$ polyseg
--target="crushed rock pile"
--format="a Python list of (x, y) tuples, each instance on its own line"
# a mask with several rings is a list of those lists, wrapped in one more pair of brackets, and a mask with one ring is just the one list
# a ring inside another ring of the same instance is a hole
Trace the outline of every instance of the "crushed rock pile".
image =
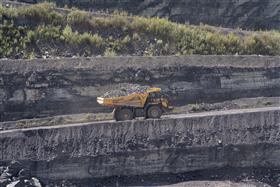
[(16, 161), (12, 161), (8, 166), (0, 166), (0, 187), (42, 187), (42, 186), (40, 182), (37, 178), (31, 176), (30, 170), (26, 168), (20, 163)]
[(124, 84), (126, 85), (122, 85), (119, 89), (109, 91), (102, 95), (104, 96), (101, 97), (105, 98), (116, 97), (125, 96), (135, 93), (142, 93), (144, 92), (149, 88), (151, 87), (147, 86), (143, 86), (136, 84)]

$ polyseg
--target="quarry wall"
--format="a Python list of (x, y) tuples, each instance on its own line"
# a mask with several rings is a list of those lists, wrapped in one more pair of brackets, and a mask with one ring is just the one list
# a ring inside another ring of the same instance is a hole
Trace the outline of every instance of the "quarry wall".
[[(101, 10), (122, 10), (131, 13), (144, 16), (154, 16), (167, 18), (174, 21), (184, 23), (197, 24), (201, 23), (216, 26), (250, 29), (280, 29), (280, 2), (277, 0), (206, 0), (105, 0), (86, 0), (80, 1), (66, 0), (62, 1), (58, 0), (52, 0), (62, 7), (66, 4), (72, 6), (77, 6), (84, 9)], [(44, 0), (20, 0), (24, 2), (41, 2)]]
[(280, 57), (250, 56), (171, 56), (169, 57), (142, 57), (82, 58), (45, 59), (25, 60), (0, 60), (0, 117), (1, 121), (66, 114), (110, 111), (112, 110), (99, 106), (96, 102), (96, 97), (101, 95), (107, 91), (116, 88), (125, 83), (134, 83), (161, 87), (163, 91), (169, 95), (173, 105), (183, 105), (195, 103), (221, 101), (244, 97), (269, 96), (280, 96)]
[(280, 108), (271, 108), (238, 110), (187, 115), (180, 115), (168, 116), (163, 119), (155, 120), (138, 120), (123, 122), (116, 122), (110, 121), (81, 124), (64, 125), (51, 127), (37, 127), (37, 128), (0, 131), (0, 165), (14, 159), (19, 161), (32, 170), (32, 176), (38, 177), (44, 182), (66, 179), (71, 179), (77, 181), (114, 176), (128, 176), (161, 173), (177, 173), (215, 168), (232, 167), (279, 168), (280, 164), (279, 154), (280, 150)]

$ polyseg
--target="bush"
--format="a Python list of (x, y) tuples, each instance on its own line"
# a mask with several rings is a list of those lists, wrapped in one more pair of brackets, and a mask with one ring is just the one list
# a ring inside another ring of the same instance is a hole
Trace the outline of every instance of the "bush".
[(91, 19), (89, 24), (90, 24), (93, 30), (102, 29), (117, 29), (121, 31), (125, 31), (127, 29), (128, 23), (127, 18), (123, 17), (124, 16), (114, 15), (116, 16), (102, 17), (95, 17)]
[(64, 28), (63, 33), (63, 37), (67, 43), (76, 44), (78, 43), (78, 34), (77, 32), (73, 32), (71, 27), (68, 25)]
[(0, 19), (1, 21), (5, 20), (4, 17), (14, 18), (16, 17), (18, 13), (16, 9), (14, 8), (4, 8), (0, 3)]
[(107, 48), (104, 53), (104, 56), (107, 57), (112, 57), (117, 56), (117, 54), (113, 49)]
[(25, 49), (27, 41), (24, 36), (26, 32), (25, 31), (23, 28), (16, 28), (12, 26), (14, 25), (0, 25), (0, 39), (1, 37), (0, 44), (0, 57), (8, 57), (12, 55), (16, 55)]
[(76, 31), (77, 32), (73, 32), (70, 26), (68, 24), (63, 31), (63, 37), (67, 43), (69, 43), (75, 45), (88, 45), (97, 47), (101, 47), (103, 44), (103, 39), (97, 34), (92, 35), (92, 34), (85, 32), (87, 33), (80, 34)]
[(77, 10), (75, 10), (71, 12), (67, 17), (67, 23), (70, 25), (81, 24), (88, 23), (91, 18), (91, 16), (88, 12)]
[(32, 23), (35, 25), (44, 24), (56, 25), (62, 25), (63, 23), (63, 17), (61, 13), (56, 12), (55, 8), (56, 8), (54, 4), (48, 3), (40, 3), (42, 4), (38, 4), (31, 6), (22, 7), (18, 9), (17, 19), (21, 19), (20, 20), (24, 19), (28, 21), (28, 24)]
[(261, 33), (246, 37), (244, 41), (243, 50), (243, 54), (251, 54), (270, 55), (280, 55), (280, 34), (277, 32), (261, 32)]
[(85, 44), (97, 47), (97, 48), (102, 46), (103, 44), (103, 39), (97, 34), (91, 35), (93, 34), (88, 33), (84, 33), (79, 36), (79, 40), (81, 44)]
[(60, 26), (48, 26), (40, 25), (40, 26), (36, 28), (35, 33), (35, 38), (37, 39), (42, 38), (40, 39), (51, 40), (60, 40), (64, 38), (61, 38), (61, 33)]

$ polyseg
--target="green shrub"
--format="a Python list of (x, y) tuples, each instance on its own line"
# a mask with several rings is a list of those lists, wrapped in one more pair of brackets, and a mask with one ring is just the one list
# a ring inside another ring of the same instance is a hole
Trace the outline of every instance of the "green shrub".
[(80, 34), (76, 31), (77, 32), (73, 32), (70, 26), (68, 24), (64, 29), (62, 33), (63, 33), (63, 37), (67, 43), (69, 43), (75, 45), (89, 45), (97, 47), (101, 47), (103, 44), (103, 39), (97, 34), (92, 35), (92, 34), (85, 32), (87, 33)]
[(75, 54), (86, 55), (100, 54), (110, 56), (128, 54), (141, 54), (149, 56), (154, 55), (178, 55), (201, 54), (205, 55), (216, 54), (220, 55), (235, 54), (241, 54), (280, 55), (280, 31), (269, 31), (247, 32), (243, 35), (237, 34), (244, 31), (232, 32), (220, 32), (218, 28), (207, 26), (192, 26), (174, 23), (165, 19), (157, 18), (147, 18), (136, 16), (127, 16), (127, 13), (119, 12), (104, 16), (94, 16), (87, 12), (74, 9), (68, 15), (64, 14), (57, 10), (54, 4), (48, 3), (44, 3), (31, 6), (19, 8), (5, 8), (0, 6), (1, 29), (0, 53), (0, 57), (11, 57), (22, 51), (27, 51), (26, 57), (34, 57), (38, 47), (36, 41), (46, 41), (43, 44), (50, 48), (56, 47), (61, 48), (66, 48)]
[(249, 36), (244, 39), (243, 52), (243, 54), (251, 54), (270, 55), (280, 55), (280, 35), (279, 33), (274, 31), (275, 32), (261, 32), (252, 36)]
[(12, 8), (4, 8), (1, 4), (0, 6), (0, 20), (2, 21), (4, 20), (3, 17), (8, 17), (13, 18), (17, 17), (18, 12), (17, 9), (10, 7)]
[(43, 21), (45, 20), (51, 22), (56, 22), (58, 18), (60, 22), (61, 20), (62, 22), (62, 15), (56, 11), (56, 8), (54, 4), (48, 3), (39, 3), (41, 4), (37, 4), (30, 6), (25, 6), (17, 8), (9, 7), (11, 8), (6, 8), (1, 5), (0, 6), (0, 14), (1, 16), (5, 15), (8, 19), (14, 19), (18, 18), (22, 20), (31, 18), (33, 19), (37, 19)]
[[(61, 38), (61, 33), (60, 26), (48, 26), (40, 25), (40, 26), (36, 28), (35, 32), (35, 36), (33, 36), (37, 39), (42, 38), (40, 39), (51, 40), (60, 40), (64, 38)], [(32, 34), (31, 32), (30, 34)], [(29, 37), (31, 37), (30, 35)]]
[(242, 48), (242, 45), (240, 37), (237, 36), (231, 33), (232, 34), (226, 35), (225, 41), (225, 45), (224, 43), (226, 50), (225, 52), (228, 52), (230, 54), (240, 54), (241, 50), (242, 52), (241, 46)]
[(24, 36), (25, 34), (25, 32), (24, 28), (17, 28), (12, 26), (14, 25), (0, 25), (0, 39), (1, 37), (0, 44), (0, 57), (9, 57), (9, 56), (18, 54), (21, 51), (25, 49), (27, 41), (26, 40)]
[(107, 48), (104, 53), (104, 56), (107, 57), (112, 57), (117, 56), (117, 54), (113, 49), (109, 48)]
[(91, 35), (93, 34), (88, 33), (84, 33), (80, 35), (79, 38), (80, 43), (85, 44), (86, 44), (97, 47), (101, 47), (103, 44), (103, 39), (97, 34)]
[(91, 15), (87, 12), (85, 11), (75, 10), (71, 12), (67, 17), (67, 23), (70, 25), (79, 24), (83, 24), (87, 22), (91, 19)]
[(78, 43), (78, 32), (73, 32), (71, 27), (68, 25), (64, 28), (63, 33), (63, 37), (67, 43), (76, 44)]
[(95, 17), (91, 19), (89, 24), (91, 25), (92, 29), (119, 29), (121, 31), (126, 30), (128, 25), (128, 23), (127, 18), (126, 18), (122, 16), (116, 15), (117, 16), (101, 17)]
[(64, 24), (63, 23), (63, 17), (61, 13), (56, 12), (55, 8), (56, 8), (54, 4), (48, 3), (43, 3), (39, 4), (36, 4), (32, 6), (28, 6), (19, 8), (17, 12), (19, 13), (17, 15), (18, 19), (23, 19), (28, 20), (33, 23), (40, 24), (60, 25)]
[(81, 31), (86, 29), (88, 32), (92, 32), (97, 30), (108, 29), (116, 28), (121, 30), (125, 30), (127, 24), (127, 18), (123, 16), (119, 15), (110, 16), (106, 17), (95, 17), (90, 14), (90, 13), (83, 11), (77, 10), (73, 10), (67, 17), (67, 23), (71, 26), (79, 27)]

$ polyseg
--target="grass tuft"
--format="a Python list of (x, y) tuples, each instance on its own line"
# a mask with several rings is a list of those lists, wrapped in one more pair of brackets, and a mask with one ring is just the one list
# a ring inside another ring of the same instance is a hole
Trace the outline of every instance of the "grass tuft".
[(147, 56), (160, 55), (188, 55), (192, 54), (211, 55), (232, 55), (236, 54), (249, 55), (255, 54), (260, 55), (280, 55), (280, 31), (257, 31), (259, 32), (237, 30), (230, 32), (223, 32), (216, 28), (208, 26), (191, 26), (172, 22), (165, 19), (155, 18), (147, 18), (136, 16), (129, 16), (123, 12), (114, 12), (113, 14), (104, 16), (94, 16), (88, 12), (75, 9), (64, 12), (56, 8), (55, 4), (49, 3), (42, 3), (26, 7), (17, 8), (7, 8), (0, 6), (0, 16), (1, 20), (0, 27), (0, 58), (7, 57), (28, 57), (41, 56), (44, 50), (52, 51), (51, 55), (60, 56), (74, 54), (90, 56), (99, 55), (111, 56), (124, 55), (143, 55)]

